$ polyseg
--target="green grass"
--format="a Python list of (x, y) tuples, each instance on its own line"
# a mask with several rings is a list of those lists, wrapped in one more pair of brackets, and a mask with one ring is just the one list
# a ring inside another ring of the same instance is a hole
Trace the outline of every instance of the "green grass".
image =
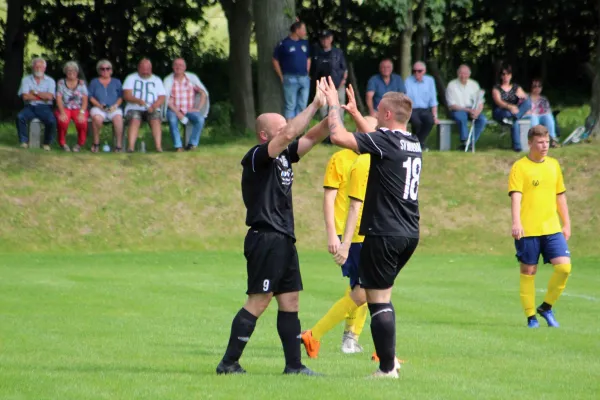
[[(508, 170), (521, 155), (497, 148), (504, 143), (493, 130), (486, 132), (477, 154), (426, 152), (420, 190), (422, 236), (419, 249), (398, 280), (393, 299), (398, 313), (398, 354), (407, 361), (400, 382), (369, 382), (363, 378), (376, 368), (369, 358), (372, 348), (368, 326), (361, 339), (366, 354), (346, 357), (339, 352), (340, 326), (324, 340), (320, 359), (306, 361), (307, 365), (328, 375), (322, 380), (282, 377), (281, 346), (275, 330), (275, 309), (270, 309), (261, 321), (242, 361), (250, 375), (243, 377), (216, 377), (213, 371), (226, 345), (231, 319), (245, 300), (245, 270), (241, 244), (246, 230), (240, 192), (240, 159), (253, 143), (252, 138), (224, 136), (220, 127), (208, 126), (198, 152), (181, 154), (79, 154), (17, 149), (13, 125), (0, 125), (0, 286), (0, 399), (75, 399), (198, 398), (202, 399), (289, 398), (425, 398), (430, 399), (595, 398), (599, 390), (600, 323), (595, 312), (600, 296), (598, 229), (600, 197), (599, 145), (582, 144), (551, 151), (563, 164), (573, 225), (573, 236), (569, 243), (575, 264), (565, 295), (556, 307), (561, 329), (526, 330), (519, 302), (518, 276), (510, 230), (509, 202), (506, 193)], [(305, 285), (300, 316), (304, 328), (311, 327), (343, 292), (346, 284), (325, 251), (322, 215), (322, 176), (327, 160), (336, 148), (319, 146), (295, 167), (294, 204), (298, 245)], [(543, 267), (537, 277), (540, 302), (551, 268)]]
[[(600, 325), (596, 311), (600, 295), (600, 280), (595, 270), (600, 258), (587, 258), (575, 251), (574, 271), (564, 296), (556, 307), (561, 329), (526, 330), (518, 296), (518, 271), (511, 255), (434, 256), (418, 251), (398, 279), (393, 299), (397, 312), (397, 354), (406, 361), (399, 381), (370, 381), (363, 379), (377, 367), (369, 360), (373, 348), (368, 326), (360, 339), (366, 350), (362, 355), (343, 355), (339, 350), (341, 325), (325, 337), (318, 360), (304, 360), (308, 366), (327, 375), (323, 378), (282, 377), (283, 359), (277, 332), (275, 307), (268, 310), (259, 323), (241, 363), (250, 372), (245, 377), (217, 377), (213, 371), (224, 351), (232, 317), (244, 301), (245, 270), (240, 252), (179, 252), (83, 255), (20, 254), (3, 256), (0, 261), (0, 399), (167, 399), (350, 398), (501, 399), (513, 398), (594, 399), (600, 390), (600, 341)], [(304, 329), (310, 327), (344, 291), (344, 280), (325, 252), (300, 252), (305, 288), (301, 298), (301, 318)], [(551, 269), (543, 267), (538, 276), (538, 292), (543, 291)]]
[[(244, 211), (240, 193), (241, 159), (254, 141), (245, 137), (227, 145), (219, 142), (219, 128), (209, 127), (198, 151), (192, 153), (134, 154), (48, 153), (38, 150), (23, 151), (11, 146), (0, 147), (0, 214), (4, 223), (0, 225), (0, 252), (99, 252), (153, 250), (238, 250), (245, 234)], [(506, 254), (511, 252), (509, 199), (506, 193), (510, 165), (522, 155), (481, 145), (478, 153), (430, 152), (425, 154), (419, 194), (422, 214), (422, 250), (432, 253)], [(600, 151), (597, 144), (579, 144), (551, 152), (563, 165), (573, 223), (572, 245), (578, 248), (580, 254), (600, 255), (600, 248), (597, 244), (597, 227), (600, 220), (600, 171), (596, 166)], [(322, 177), (328, 158), (336, 149), (329, 146), (319, 146), (295, 167), (294, 201), (297, 233), (300, 249), (323, 250), (325, 238), (322, 219)], [(0, 141), (15, 140), (15, 133), (0, 128)], [(489, 132), (488, 140), (502, 141)]]

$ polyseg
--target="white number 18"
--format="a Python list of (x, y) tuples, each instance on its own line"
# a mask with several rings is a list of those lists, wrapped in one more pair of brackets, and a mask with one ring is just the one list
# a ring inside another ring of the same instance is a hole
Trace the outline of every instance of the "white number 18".
[(409, 157), (402, 165), (406, 170), (405, 186), (403, 195), (403, 199), (407, 199), (410, 197), (411, 200), (416, 201), (418, 194), (418, 188), (420, 176), (421, 168), (421, 159)]

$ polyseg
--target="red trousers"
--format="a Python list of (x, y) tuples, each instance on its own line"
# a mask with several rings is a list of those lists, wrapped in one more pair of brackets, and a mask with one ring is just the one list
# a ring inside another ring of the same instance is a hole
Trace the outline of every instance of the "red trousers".
[(83, 122), (79, 122), (78, 120), (80, 116), (80, 109), (66, 109), (65, 107), (64, 111), (67, 116), (67, 121), (61, 121), (59, 109), (55, 111), (55, 116), (57, 121), (58, 141), (60, 146), (66, 145), (66, 136), (69, 124), (72, 119), (74, 121), (78, 136), (78, 146), (84, 146), (87, 137), (88, 121), (88, 113), (87, 109), (82, 116), (83, 118)]

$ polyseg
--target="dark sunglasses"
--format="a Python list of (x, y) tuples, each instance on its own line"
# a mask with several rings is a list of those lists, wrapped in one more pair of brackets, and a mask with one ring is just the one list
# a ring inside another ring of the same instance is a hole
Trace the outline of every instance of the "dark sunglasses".
[(109, 71), (113, 69), (110, 67), (101, 67), (100, 70), (103, 71)]
[(425, 71), (422, 69), (413, 69), (413, 73), (421, 73)]
[(542, 88), (542, 85), (540, 84), (534, 84), (533, 83), (532, 88)]

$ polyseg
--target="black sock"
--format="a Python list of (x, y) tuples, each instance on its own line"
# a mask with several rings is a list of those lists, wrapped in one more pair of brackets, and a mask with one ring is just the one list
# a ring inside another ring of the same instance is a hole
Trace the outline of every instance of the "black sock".
[(540, 309), (544, 311), (548, 311), (552, 309), (552, 305), (549, 304), (545, 302), (544, 302), (539, 306), (539, 310)]
[(527, 318), (528, 322), (532, 320), (537, 320), (536, 316), (534, 315), (532, 316), (530, 316)]
[(371, 330), (376, 352), (380, 360), (380, 370), (384, 372), (389, 372), (393, 370), (395, 366), (395, 346), (396, 342), (395, 315), (394, 309), (392, 303), (370, 303), (368, 306), (371, 316)]
[(256, 325), (257, 318), (245, 309), (241, 308), (234, 318), (232, 324), (230, 337), (226, 352), (223, 358), (223, 362), (230, 364), (239, 361), (243, 351), (253, 332)]
[(300, 322), (298, 318), (298, 312), (292, 312), (278, 311), (277, 324), (277, 328), (283, 347), (287, 367), (297, 369), (302, 367), (301, 358), (301, 329)]

